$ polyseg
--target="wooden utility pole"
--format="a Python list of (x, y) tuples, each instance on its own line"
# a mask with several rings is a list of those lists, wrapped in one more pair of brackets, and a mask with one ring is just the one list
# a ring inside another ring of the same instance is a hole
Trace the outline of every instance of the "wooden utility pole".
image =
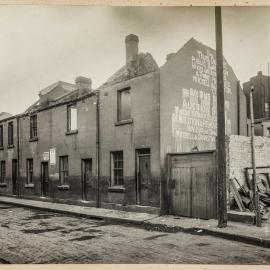
[(227, 201), (226, 178), (226, 162), (225, 139), (225, 103), (224, 99), (225, 97), (224, 92), (223, 69), (223, 57), (222, 34), (222, 28), (221, 7), (215, 7), (215, 17), (216, 39), (216, 62), (217, 84), (217, 160), (218, 164), (217, 169), (218, 191), (217, 189), (218, 213), (218, 227), (222, 228), (227, 226)]
[(257, 180), (256, 167), (255, 151), (254, 142), (254, 121), (253, 102), (253, 95), (254, 87), (252, 84), (250, 94), (250, 108), (251, 128), (251, 150), (252, 158), (253, 178), (253, 192), (254, 192), (253, 196), (253, 200), (254, 208), (256, 216), (256, 226), (261, 227), (261, 220), (259, 204), (259, 195), (257, 189), (257, 183), (256, 178)]
[(96, 171), (97, 175), (96, 192), (96, 206), (98, 209), (101, 205), (100, 192), (100, 96), (99, 89), (96, 93)]

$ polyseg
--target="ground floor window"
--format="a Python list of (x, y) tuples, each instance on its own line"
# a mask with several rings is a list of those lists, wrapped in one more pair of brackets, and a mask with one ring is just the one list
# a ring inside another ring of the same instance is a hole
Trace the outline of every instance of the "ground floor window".
[(123, 186), (124, 182), (123, 175), (123, 151), (117, 151), (115, 152), (111, 152), (111, 186)]
[(69, 167), (68, 164), (68, 156), (61, 156), (60, 159), (60, 181), (61, 185), (68, 184)]
[(6, 174), (5, 161), (1, 161), (0, 164), (0, 183), (5, 183), (6, 179)]

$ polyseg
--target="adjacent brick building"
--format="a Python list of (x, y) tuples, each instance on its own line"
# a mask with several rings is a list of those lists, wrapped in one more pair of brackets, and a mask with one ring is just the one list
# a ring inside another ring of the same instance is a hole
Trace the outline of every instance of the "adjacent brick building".
[[(243, 90), (246, 96), (247, 100), (247, 116), (250, 120), (250, 104), (249, 95), (252, 84), (254, 86), (253, 99), (253, 106), (255, 125), (255, 135), (260, 136), (270, 137), (270, 107), (269, 109), (270, 101), (270, 77), (265, 75), (264, 76), (260, 70), (256, 76), (252, 77), (248, 82), (243, 83)], [(250, 130), (250, 125), (248, 121), (248, 130)]]
[[(198, 151), (215, 149), (216, 125), (216, 92), (215, 51), (192, 38), (177, 53), (168, 55), (166, 62), (160, 69), (150, 53), (139, 53), (139, 38), (130, 34), (126, 39), (126, 64), (95, 91), (91, 86), (91, 80), (84, 77), (78, 77), (73, 85), (60, 81), (41, 91), (37, 102), (20, 115), (0, 120), (0, 130), (2, 125), (4, 143), (0, 150), (0, 161), (5, 163), (5, 177), (1, 177), (0, 193), (25, 197), (71, 203), (78, 203), (123, 209), (150, 211), (158, 211), (164, 203), (166, 195), (166, 158), (168, 153)], [(224, 70), (226, 105), (226, 134), (246, 134), (246, 100), (231, 66), (224, 60)], [(9, 122), (13, 122), (14, 136), (13, 148), (8, 147), (7, 133)], [(15, 182), (12, 176), (12, 163), (13, 167), (13, 176), (17, 176), (16, 190), (12, 188)]]

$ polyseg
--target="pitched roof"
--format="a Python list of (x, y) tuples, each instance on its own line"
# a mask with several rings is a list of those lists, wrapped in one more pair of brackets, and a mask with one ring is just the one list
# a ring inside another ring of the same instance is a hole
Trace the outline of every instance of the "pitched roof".
[(5, 112), (1, 112), (0, 115), (0, 120), (3, 120), (12, 116), (12, 114)]
[[(24, 112), (26, 113), (30, 113), (35, 111), (46, 107), (52, 104), (56, 103), (70, 95), (76, 91), (78, 92), (78, 89), (76, 85), (61, 81), (59, 81), (43, 89), (39, 92), (39, 97), (41, 97)], [(57, 87), (61, 87), (62, 94), (44, 100), (43, 97), (50, 96), (48, 95), (54, 91)]]
[(122, 67), (109, 78), (101, 87), (104, 86), (112, 85), (120, 82), (128, 80), (135, 77), (144, 75), (158, 70), (158, 66), (156, 62), (150, 53), (139, 53), (136, 60), (127, 64)]

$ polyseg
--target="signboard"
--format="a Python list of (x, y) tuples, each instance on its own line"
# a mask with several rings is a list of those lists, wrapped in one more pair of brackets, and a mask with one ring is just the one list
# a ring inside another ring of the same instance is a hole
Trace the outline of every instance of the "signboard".
[(43, 155), (43, 161), (49, 161), (50, 157), (49, 152), (44, 152)]
[(56, 149), (55, 148), (51, 148), (49, 153), (50, 165), (55, 165), (56, 163)]

